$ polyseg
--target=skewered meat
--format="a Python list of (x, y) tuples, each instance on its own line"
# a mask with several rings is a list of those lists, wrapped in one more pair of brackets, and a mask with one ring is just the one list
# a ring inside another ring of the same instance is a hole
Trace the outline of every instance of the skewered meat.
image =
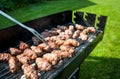
[(76, 29), (79, 30), (83, 30), (84, 28), (84, 26), (77, 24), (75, 24)]
[(75, 47), (76, 47), (80, 45), (79, 42), (75, 41), (77, 40), (71, 39), (69, 39), (65, 41), (64, 44), (65, 45), (71, 45)]
[(20, 69), (20, 65), (21, 65), (19, 61), (14, 57), (10, 57), (9, 61), (8, 62), (10, 71), (12, 72), (10, 73), (15, 73)]
[(56, 54), (59, 59), (61, 59), (61, 52), (63, 51), (58, 50), (54, 50), (50, 53), (52, 53)]
[(11, 54), (13, 55), (17, 55), (22, 53), (22, 51), (16, 48), (11, 48), (9, 49)]
[(10, 59), (11, 55), (12, 54), (4, 53), (0, 53), (0, 61), (8, 61)]
[(40, 56), (42, 53), (42, 51), (39, 47), (35, 46), (31, 46), (31, 49), (38, 55), (36, 56)]
[(55, 43), (58, 47), (59, 46), (63, 44), (64, 42), (64, 40), (58, 39), (60, 40), (56, 40)]
[(48, 44), (42, 43), (37, 46), (42, 50), (46, 52), (50, 52), (51, 50), (50, 46), (46, 45)]
[(89, 31), (88, 29), (84, 29), (81, 33), (86, 35), (90, 32)]
[(37, 58), (38, 56), (37, 55), (33, 50), (29, 49), (25, 49), (23, 53), (23, 54), (33, 60)]
[(70, 52), (63, 51), (60, 53), (62, 59), (63, 58), (68, 58), (72, 57), (72, 54), (68, 53)]
[(88, 27), (87, 30), (91, 33), (95, 33), (96, 31), (94, 27)]
[(62, 51), (70, 52), (68, 53), (72, 55), (75, 51), (75, 48), (70, 46), (71, 45), (61, 45), (60, 48)]
[(40, 41), (37, 37), (33, 36), (32, 39), (32, 40), (35, 45), (39, 45), (41, 43), (41, 39)]
[(43, 55), (43, 58), (53, 65), (56, 65), (60, 59), (59, 58), (57, 54), (51, 53), (47, 53)]
[(86, 41), (88, 39), (88, 35), (81, 33), (80, 32), (80, 36), (81, 40)]
[(76, 30), (78, 31), (75, 31), (72, 37), (75, 38), (79, 37), (80, 33), (80, 30)]
[(74, 30), (74, 26), (73, 25), (69, 25), (69, 26), (68, 30), (73, 31)]
[(23, 64), (28, 63), (30, 63), (30, 58), (24, 55), (25, 54), (19, 54), (21, 55), (17, 55), (16, 57), (19, 61), (20, 62)]
[(24, 50), (30, 47), (29, 45), (21, 41), (19, 45), (19, 49), (23, 51)]
[(36, 63), (37, 65), (39, 70), (43, 71), (47, 71), (51, 69), (51, 64), (46, 60), (42, 58), (38, 58), (36, 59)]
[(24, 74), (25, 75), (27, 79), (38, 79), (38, 72), (39, 71), (35, 70), (35, 67), (28, 64), (23, 64), (22, 67)]

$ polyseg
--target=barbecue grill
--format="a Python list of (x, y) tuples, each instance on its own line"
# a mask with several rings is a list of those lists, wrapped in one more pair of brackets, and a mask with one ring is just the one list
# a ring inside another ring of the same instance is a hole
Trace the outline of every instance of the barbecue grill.
[[(88, 41), (87, 41), (83, 43), (78, 47), (76, 48), (76, 52), (73, 56), (72, 58), (67, 58), (62, 60), (49, 71), (45, 72), (43, 72), (39, 71), (38, 76), (39, 74), (39, 79), (65, 79), (78, 78), (79, 70), (80, 70), (80, 66), (83, 61), (95, 47), (102, 39), (103, 38), (106, 21), (107, 17), (105, 16), (98, 16), (95, 14), (88, 13), (77, 11), (66, 11), (62, 12), (54, 14), (44, 17), (29, 21), (24, 23), (26, 25), (31, 27), (35, 29), (40, 33), (45, 29), (49, 29), (57, 26), (58, 25), (71, 25), (76, 24), (74, 23), (80, 24), (86, 27), (90, 26), (94, 26), (97, 30), (97, 31), (94, 35), (90, 35)], [(17, 25), (14, 26), (0, 30), (0, 52), (8, 52), (9, 47), (15, 47), (18, 45), (19, 41), (23, 41), (31, 45), (33, 45), (33, 43), (31, 39), (33, 35), (28, 31), (22, 28)], [(12, 74), (9, 70), (7, 63), (3, 62), (0, 62), (0, 79), (24, 79), (23, 71), (21, 70), (19, 70), (16, 74)]]

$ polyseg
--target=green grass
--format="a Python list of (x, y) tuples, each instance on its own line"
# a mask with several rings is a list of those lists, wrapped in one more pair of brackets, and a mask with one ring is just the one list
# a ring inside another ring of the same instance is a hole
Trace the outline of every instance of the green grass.
[[(79, 10), (81, 11), (94, 13), (100, 15), (104, 15), (108, 16), (107, 25), (106, 23), (105, 33), (103, 39), (96, 47), (87, 58), (83, 63), (81, 66), (80, 77), (80, 79), (119, 79), (120, 77), (120, 13), (119, 9), (120, 9), (119, 3), (120, 5), (120, 0), (82, 0), (64, 0), (66, 1), (60, 0), (62, 1), (56, 1), (46, 2), (42, 3), (42, 5), (38, 3), (39, 4), (29, 6), (25, 8), (20, 9), (13, 12), (9, 12), (10, 15), (16, 18), (22, 22), (24, 22), (28, 20), (31, 20), (36, 18), (41, 17), (55, 13), (67, 10)], [(13, 25), (13, 23), (5, 19), (4, 20), (2, 16), (0, 16), (0, 27), (1, 29)]]

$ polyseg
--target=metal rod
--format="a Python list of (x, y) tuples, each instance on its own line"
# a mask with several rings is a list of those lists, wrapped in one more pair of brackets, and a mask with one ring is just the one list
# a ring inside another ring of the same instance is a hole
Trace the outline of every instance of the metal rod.
[(40, 34), (34, 29), (27, 26), (18, 21), (7, 14), (0, 10), (0, 14), (3, 15), (3, 16), (17, 24), (31, 32), (39, 39), (43, 42), (45, 42), (44, 37)]

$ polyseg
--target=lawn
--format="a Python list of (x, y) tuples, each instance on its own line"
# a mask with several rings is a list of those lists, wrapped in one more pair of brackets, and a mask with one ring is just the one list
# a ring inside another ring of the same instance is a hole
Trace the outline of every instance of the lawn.
[[(58, 1), (44, 2), (43, 1), (42, 5), (38, 3), (34, 5), (31, 5), (27, 7), (11, 12), (7, 13), (9, 14), (17, 19), (22, 22), (24, 22), (28, 20), (31, 20), (36, 18), (41, 17), (55, 13), (67, 10), (79, 10), (81, 11), (94, 13), (100, 15), (104, 15), (108, 16), (107, 25), (106, 23), (105, 33), (103, 39), (91, 53), (83, 63), (81, 66), (81, 70), (79, 76), (80, 74), (80, 79), (119, 79), (120, 77), (120, 13), (119, 9), (120, 9), (119, 3), (120, 5), (120, 0), (82, 0), (60, 0), (62, 1), (56, 0)], [(1, 16), (0, 17), (0, 29), (8, 27), (15, 24), (5, 19)]]

